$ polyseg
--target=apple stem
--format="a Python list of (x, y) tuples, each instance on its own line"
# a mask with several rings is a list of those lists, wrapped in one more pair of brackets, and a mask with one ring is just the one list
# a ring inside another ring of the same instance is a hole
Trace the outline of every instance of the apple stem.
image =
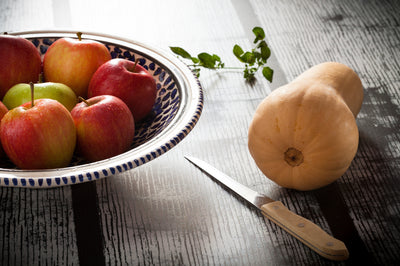
[(80, 96), (78, 96), (78, 99), (83, 102), (88, 106), (90, 106), (90, 104), (87, 100)]
[(80, 42), (82, 40), (81, 35), (82, 37), (82, 32), (77, 32), (76, 34)]
[(35, 83), (31, 82), (28, 84), (30, 85), (31, 93), (31, 108), (34, 107), (34, 84)]
[(138, 65), (139, 59), (140, 58), (136, 58), (133, 66), (132, 72), (135, 73), (136, 73), (136, 66)]

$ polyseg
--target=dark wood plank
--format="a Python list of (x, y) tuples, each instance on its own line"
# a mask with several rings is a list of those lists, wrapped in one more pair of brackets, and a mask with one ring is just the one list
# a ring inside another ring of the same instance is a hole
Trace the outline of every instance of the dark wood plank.
[(14, 188), (0, 187), (0, 265), (57, 265), (61, 264), (78, 265), (78, 256), (76, 246), (76, 240), (74, 232), (74, 225), (71, 202), (71, 195), (69, 187), (58, 189), (38, 190), (19, 188)]
[[(183, 46), (194, 54), (205, 51), (219, 54), (227, 65), (239, 66), (231, 51), (234, 43), (251, 48), (252, 34), (250, 28), (260, 24), (266, 31), (268, 40), (272, 47), (274, 69), (280, 69), (278, 82), (271, 85), (260, 77), (253, 86), (244, 82), (240, 71), (228, 70), (218, 72), (202, 71), (200, 79), (204, 88), (205, 106), (200, 122), (183, 142), (163, 156), (141, 167), (88, 185), (90, 200), (86, 202), (78, 187), (44, 190), (0, 188), (0, 264), (80, 264), (79, 256), (89, 244), (79, 239), (90, 233), (81, 229), (93, 220), (99, 227), (93, 232), (98, 253), (102, 248), (105, 264), (222, 265), (338, 265), (320, 257), (269, 221), (250, 206), (214, 182), (183, 159), (183, 155), (190, 154), (210, 162), (245, 185), (283, 202), (288, 208), (320, 225), (323, 229), (344, 238), (347, 242), (358, 241), (351, 248), (356, 255), (348, 263), (358, 261), (365, 251), (373, 256), (372, 261), (382, 265), (395, 264), (399, 261), (400, 234), (398, 178), (400, 174), (399, 69), (399, 1), (347, 1), (331, 0), (322, 2), (301, 0), (287, 1), (258, 0), (186, 1), (125, 1), (115, 4), (105, 1), (64, 1), (62, 9), (56, 0), (15, 1), (5, 0), (0, 2), (0, 31), (39, 29), (55, 26), (71, 27), (125, 37), (152, 44), (166, 50), (172, 45)], [(299, 192), (279, 187), (264, 177), (256, 167), (247, 150), (247, 129), (257, 104), (274, 88), (292, 79), (312, 65), (329, 60), (341, 61), (352, 67), (359, 73), (365, 88), (365, 102), (357, 121), (360, 129), (360, 142), (359, 151), (349, 171), (334, 185), (315, 192)], [(81, 221), (85, 214), (85, 204), (93, 207), (89, 219)], [(328, 202), (331, 196), (336, 202)]]
[[(400, 26), (398, 18), (400, 11), (400, 3), (396, 1), (326, 1), (322, 2), (302, 1), (264, 1), (252, 0), (252, 5), (265, 26), (270, 37), (273, 51), (277, 52), (277, 57), (289, 80), (295, 77), (311, 66), (321, 62), (333, 60), (347, 64), (359, 74), (365, 88), (365, 97), (362, 110), (357, 119), (360, 133), (359, 151), (351, 167), (337, 184), (344, 198), (345, 207), (349, 209), (350, 217), (369, 253), (374, 253), (375, 262), (381, 264), (393, 264), (400, 259), (397, 251), (400, 245), (399, 218), (400, 199), (398, 189), (398, 182), (400, 159), (399, 154), (400, 136), (399, 132), (400, 124), (400, 109), (398, 100), (400, 96), (398, 73), (400, 72), (399, 64), (400, 52)], [(334, 214), (341, 211), (330, 210)], [(332, 194), (333, 199), (339, 195)]]
[(75, 228), (76, 242), (79, 260), (79, 265), (105, 265), (103, 238), (102, 236), (100, 219), (99, 215), (98, 198), (95, 182), (85, 182), (87, 183), (77, 184), (71, 187), (72, 202), (74, 222)]
[[(205, 108), (198, 124), (188, 137), (172, 151), (160, 158), (135, 170), (130, 174), (104, 180), (98, 190), (101, 204), (101, 211), (108, 214), (103, 220), (107, 256), (111, 260), (150, 264), (193, 264), (197, 265), (208, 264), (246, 264), (251, 261), (261, 264), (267, 262), (287, 262), (285, 252), (270, 243), (276, 239), (273, 229), (286, 238), (287, 235), (264, 220), (260, 214), (221, 188), (184, 160), (183, 154), (193, 154), (220, 166), (224, 170), (235, 176), (243, 182), (251, 185), (255, 182), (249, 174), (254, 168), (249, 167), (250, 159), (247, 150), (247, 125), (257, 102), (268, 92), (267, 82), (260, 81), (256, 88), (245, 83), (240, 72), (234, 71), (224, 71), (220, 73), (209, 71), (202, 71), (201, 80), (205, 90)], [(229, 62), (234, 63), (232, 51), (234, 41), (220, 41), (218, 45), (206, 39), (202, 48), (201, 42), (192, 47), (189, 42), (185, 45), (192, 50), (202, 49), (218, 53)], [(240, 42), (250, 45), (250, 41), (244, 39)], [(301, 246), (302, 251), (307, 249)]]

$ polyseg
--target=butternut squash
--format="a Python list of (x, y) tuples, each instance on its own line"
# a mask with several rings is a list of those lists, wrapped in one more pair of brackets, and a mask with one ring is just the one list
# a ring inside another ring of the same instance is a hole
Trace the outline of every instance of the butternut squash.
[(317, 82), (324, 84), (329, 87), (337, 91), (346, 103), (352, 112), (355, 118), (357, 116), (361, 108), (363, 100), (363, 89), (361, 81), (357, 74), (349, 67), (343, 64), (336, 62), (326, 62), (314, 66), (297, 77), (293, 82), (300, 80), (307, 80), (311, 83)]
[(347, 66), (337, 63), (330, 62), (315, 66), (302, 74), (292, 82), (275, 90), (261, 102), (255, 113), (248, 132), (248, 145), (250, 153), (261, 171), (269, 178), (281, 186), (301, 190), (310, 190), (320, 188), (333, 182), (342, 176), (350, 165), (358, 149), (358, 129), (355, 118), (360, 110), (363, 96), (361, 82), (356, 74)]

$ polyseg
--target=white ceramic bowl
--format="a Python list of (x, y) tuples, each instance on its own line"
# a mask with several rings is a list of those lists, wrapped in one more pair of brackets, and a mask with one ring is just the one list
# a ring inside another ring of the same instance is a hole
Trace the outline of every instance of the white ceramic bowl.
[[(96, 40), (105, 44), (110, 51), (113, 58), (126, 58), (134, 61), (139, 57), (139, 63), (146, 68), (155, 77), (157, 85), (157, 99), (151, 114), (142, 122), (136, 125), (136, 132), (130, 150), (117, 156), (100, 161), (88, 163), (75, 156), (70, 166), (64, 168), (40, 170), (19, 170), (8, 160), (3, 160), (0, 164), (0, 186), (36, 188), (47, 188), (75, 184), (99, 179), (135, 168), (163, 154), (179, 143), (193, 129), (201, 114), (203, 106), (203, 95), (201, 85), (190, 69), (174, 55), (136, 41), (95, 33), (83, 32), (82, 38)], [(35, 45), (43, 56), (49, 46), (57, 39), (63, 37), (76, 37), (76, 32), (58, 31), (30, 31), (28, 32), (14, 32), (9, 34), (20, 36), (28, 39)]]

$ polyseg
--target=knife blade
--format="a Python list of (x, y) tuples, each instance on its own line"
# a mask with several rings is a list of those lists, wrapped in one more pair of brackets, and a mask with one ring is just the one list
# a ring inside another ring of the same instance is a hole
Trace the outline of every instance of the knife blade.
[(309, 220), (294, 213), (284, 206), (281, 201), (276, 201), (241, 184), (219, 170), (207, 163), (197, 158), (190, 156), (185, 156), (186, 159), (200, 169), (215, 179), (260, 210), (263, 215), (317, 253), (323, 257), (331, 260), (340, 261), (345, 260), (349, 257), (349, 253), (344, 243), (328, 234), (317, 225)]

